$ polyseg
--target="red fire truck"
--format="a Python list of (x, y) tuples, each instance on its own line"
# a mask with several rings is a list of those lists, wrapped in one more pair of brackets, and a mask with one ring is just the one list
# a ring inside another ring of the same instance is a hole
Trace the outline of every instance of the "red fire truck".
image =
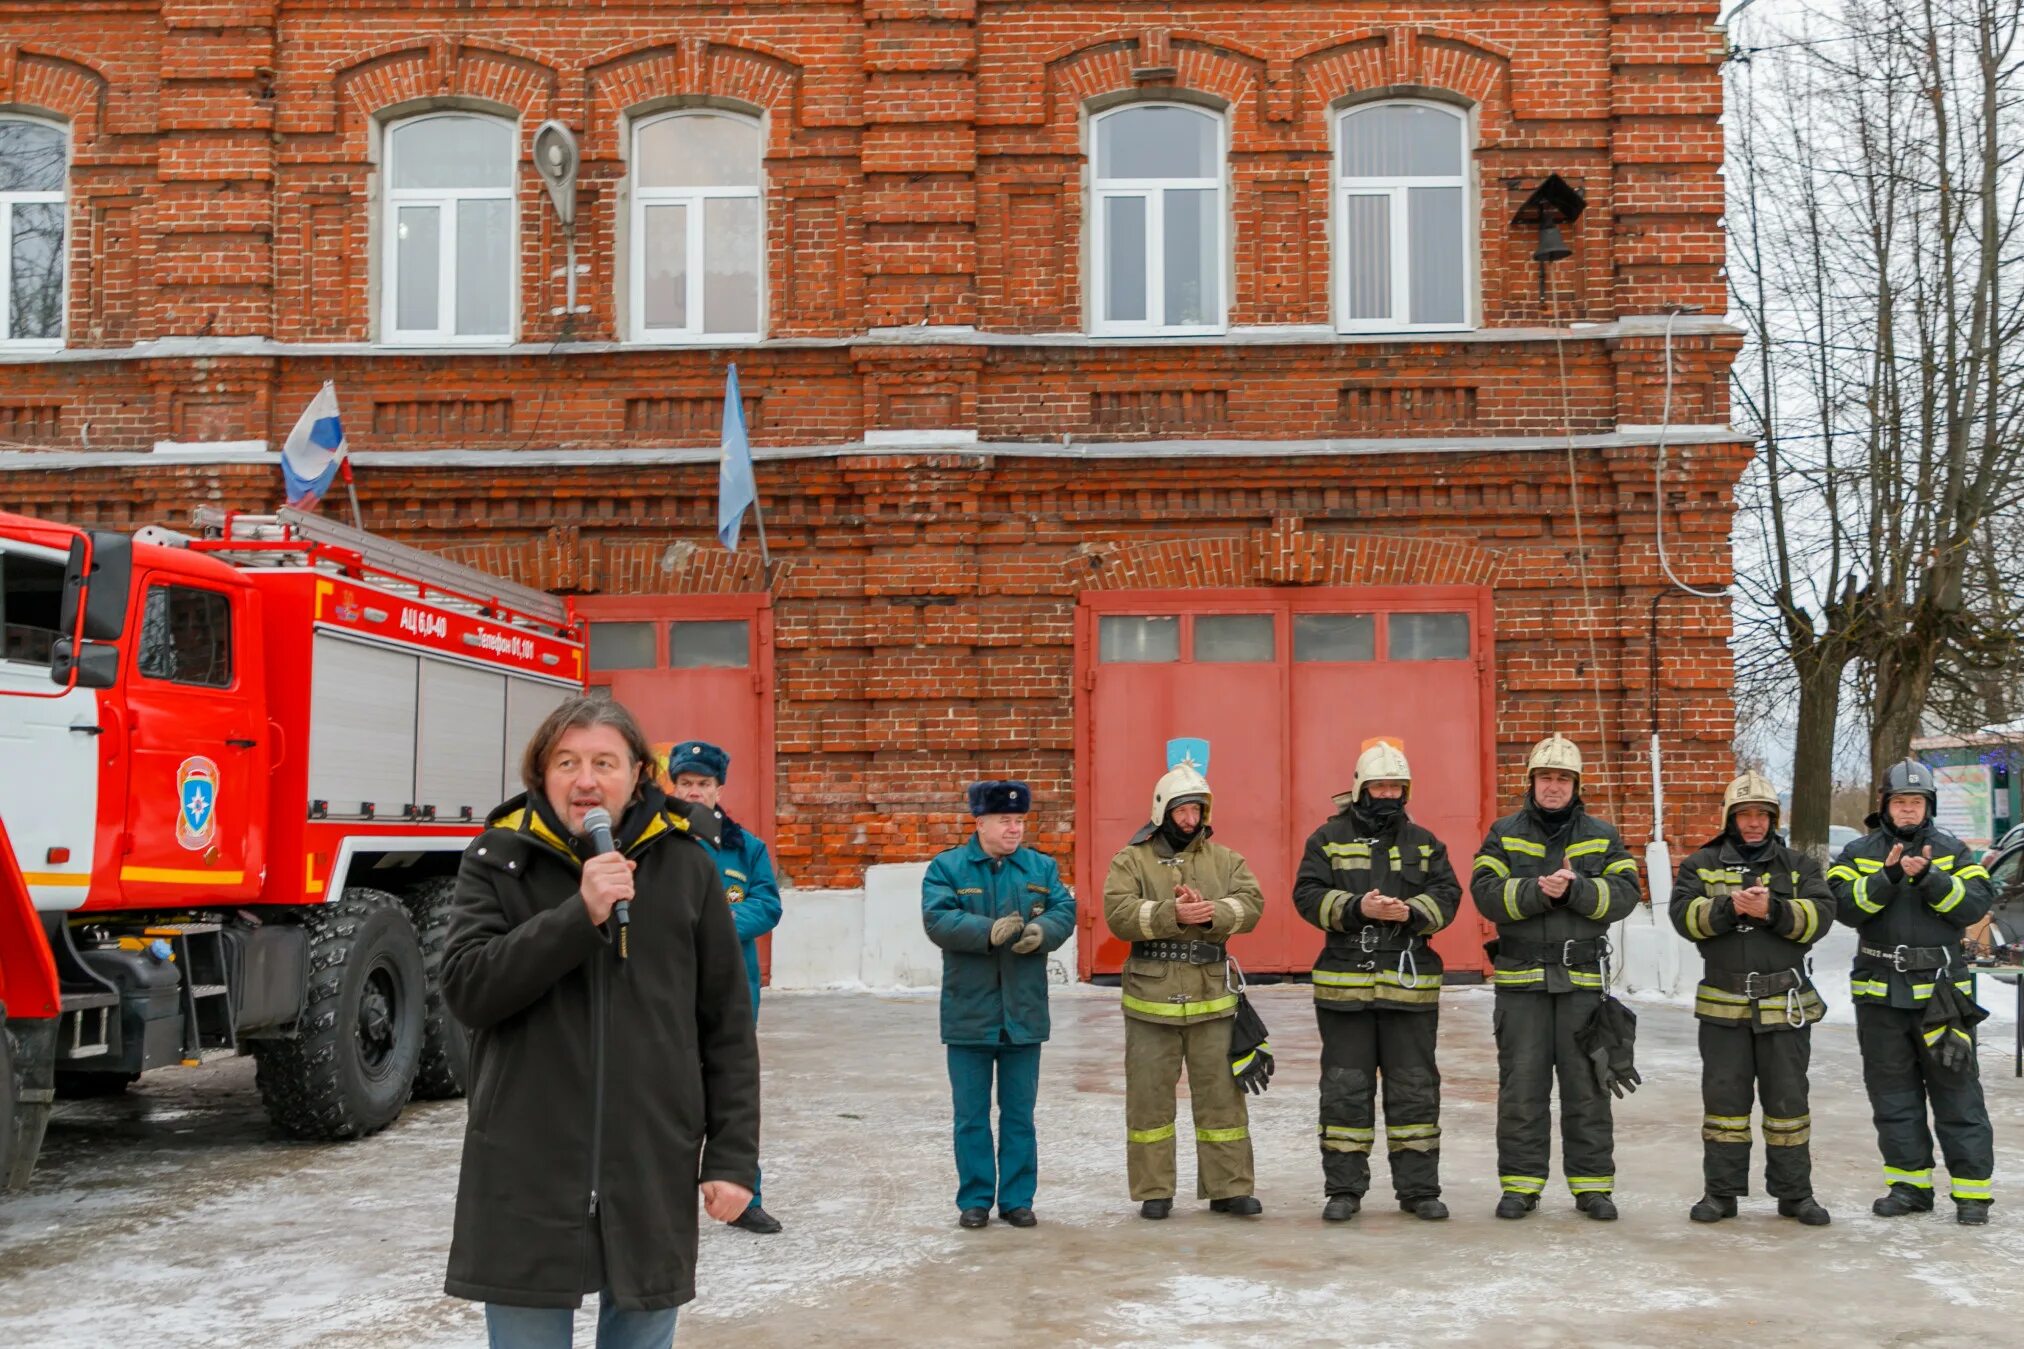
[(460, 1095), (468, 1047), (435, 987), (458, 857), (491, 808), (519, 787), (518, 757), (534, 726), (563, 698), (585, 687), (583, 631), (567, 601), (303, 512), (267, 516), (198, 511), (188, 534), (151, 526), (129, 537), (0, 513), (0, 820), (0, 1001), (0, 1082), (5, 1086), (0, 1182), (26, 1180), (53, 1097), (121, 1091), (145, 1070), (250, 1052), (270, 1117), (293, 1136), (336, 1140), (371, 1133), (395, 1119), (408, 1099)]

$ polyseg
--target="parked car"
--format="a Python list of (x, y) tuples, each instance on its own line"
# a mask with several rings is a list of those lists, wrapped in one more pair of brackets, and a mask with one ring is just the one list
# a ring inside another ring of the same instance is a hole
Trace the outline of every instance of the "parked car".
[(1997, 857), (2007, 851), (2024, 844), (2024, 823), (2013, 827), (1996, 840), (1983, 856), (1983, 866), (1992, 868)]
[[(2007, 833), (1984, 862), (1996, 893), (1996, 903), (1990, 913), (1991, 927), (1986, 937), (1992, 946), (2013, 945), (2024, 940), (2024, 829), (2013, 829)], [(1996, 976), (2004, 982), (2014, 982), (2014, 976)]]
[(1837, 858), (1846, 847), (1863, 836), (1862, 831), (1844, 825), (1832, 825), (1829, 830), (1828, 839), (1828, 852), (1830, 859)]

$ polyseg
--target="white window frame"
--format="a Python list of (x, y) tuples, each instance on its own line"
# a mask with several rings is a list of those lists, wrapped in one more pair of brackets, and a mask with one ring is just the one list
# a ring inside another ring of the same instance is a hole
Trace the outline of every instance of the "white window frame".
[[(515, 340), (520, 322), (520, 223), (517, 199), (519, 171), (519, 126), (515, 120), (494, 114), (451, 108), (391, 120), (383, 127), (382, 204), (382, 310), (381, 339), (386, 345), (475, 346), (509, 345)], [(502, 188), (394, 188), (397, 132), (409, 130), (424, 122), (454, 117), (488, 119), (512, 131), (508, 185)], [(460, 202), (482, 200), (509, 202), (508, 324), (505, 333), (465, 335), (455, 332), (457, 269), (456, 230)], [(438, 209), (438, 328), (426, 330), (398, 328), (399, 277), (398, 272), (399, 214), (402, 207), (434, 207)]]
[[(1090, 117), (1088, 139), (1090, 165), (1089, 220), (1091, 290), (1088, 305), (1091, 333), (1101, 336), (1212, 336), (1226, 333), (1230, 299), (1230, 196), (1227, 183), (1228, 137), (1227, 114), (1189, 103), (1159, 102), (1131, 102)], [(1105, 177), (1100, 155), (1099, 125), (1105, 120), (1121, 114), (1161, 107), (1176, 108), (1204, 118), (1214, 123), (1216, 176), (1201, 178), (1140, 179)], [(1170, 325), (1164, 322), (1164, 193), (1169, 190), (1209, 190), (1215, 193), (1213, 216), (1218, 234), (1215, 250), (1219, 306), (1216, 322), (1199, 325)], [(1107, 289), (1107, 201), (1134, 197), (1146, 201), (1146, 255), (1147, 319), (1115, 321), (1104, 318)]]
[[(752, 114), (715, 107), (682, 108), (634, 119), (630, 134), (627, 294), (628, 342), (641, 345), (677, 346), (762, 340), (768, 311), (768, 244), (765, 175), (766, 128), (762, 119)], [(728, 118), (747, 124), (755, 137), (755, 185), (748, 187), (645, 187), (639, 180), (639, 138), (648, 128), (679, 119), (701, 116)], [(756, 203), (759, 252), (756, 312), (760, 327), (750, 331), (711, 331), (702, 327), (705, 296), (704, 243), (705, 202), (712, 199), (748, 199)], [(681, 206), (687, 209), (685, 327), (649, 327), (646, 323), (646, 220), (649, 207)]]
[[(1435, 100), (1405, 98), (1362, 103), (1339, 109), (1332, 119), (1331, 172), (1335, 179), (1331, 236), (1334, 243), (1333, 307), (1338, 330), (1345, 333), (1470, 331), (1476, 327), (1480, 298), (1478, 288), (1478, 203), (1473, 180), (1473, 123), (1468, 111)], [(1455, 120), (1462, 172), (1455, 175), (1380, 177), (1350, 177), (1342, 174), (1344, 130), (1350, 117), (1388, 106), (1405, 106), (1437, 112)], [(1460, 188), (1463, 232), (1463, 317), (1460, 321), (1443, 323), (1409, 323), (1412, 243), (1409, 232), (1409, 188)], [(1353, 318), (1348, 314), (1349, 199), (1354, 196), (1389, 198), (1392, 314), (1376, 318)]]
[[(67, 125), (44, 118), (7, 113), (0, 115), (0, 120), (27, 123), (57, 132), (63, 141), (64, 186), (51, 191), (0, 191), (0, 350), (13, 351), (60, 350), (67, 340), (68, 302), (68, 265), (71, 235), (67, 198), (71, 152)], [(59, 251), (59, 332), (55, 338), (18, 338), (12, 335), (12, 212), (15, 205), (54, 204), (61, 208), (62, 236)]]

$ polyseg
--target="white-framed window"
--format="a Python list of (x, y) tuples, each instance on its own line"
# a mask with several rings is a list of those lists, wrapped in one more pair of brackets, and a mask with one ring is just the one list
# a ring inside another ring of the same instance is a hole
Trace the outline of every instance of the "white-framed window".
[(384, 163), (383, 340), (394, 343), (499, 343), (513, 339), (518, 291), (516, 206), (517, 126), (506, 119), (462, 112), (429, 113), (391, 124), (386, 131)]
[(64, 336), (66, 273), (65, 187), (68, 148), (65, 130), (58, 125), (16, 116), (0, 116), (0, 289), (0, 346), (60, 346)]
[(1336, 266), (1338, 327), (1345, 331), (1450, 330), (1471, 326), (1476, 276), (1468, 117), (1462, 110), (1434, 102), (1388, 101), (1349, 108), (1337, 120)]
[(1103, 113), (1093, 120), (1092, 232), (1093, 330), (1100, 334), (1212, 335), (1225, 329), (1225, 272), (1224, 119), (1200, 108), (1171, 104), (1134, 104)]
[(765, 241), (762, 187), (762, 130), (757, 118), (713, 110), (682, 110), (638, 121), (633, 132), (628, 314), (631, 340), (638, 342), (684, 342), (756, 339), (762, 335)]

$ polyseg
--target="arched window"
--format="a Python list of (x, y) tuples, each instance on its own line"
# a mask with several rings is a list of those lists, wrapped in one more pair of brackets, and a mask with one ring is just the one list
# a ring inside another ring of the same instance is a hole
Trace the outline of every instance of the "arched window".
[(1474, 291), (1474, 232), (1470, 215), (1468, 120), (1459, 109), (1424, 102), (1384, 102), (1350, 109), (1340, 116), (1337, 151), (1338, 324), (1347, 331), (1462, 328), (1471, 322)]
[(760, 337), (762, 325), (764, 230), (761, 187), (761, 131), (756, 119), (701, 109), (678, 112), (642, 121), (634, 128), (628, 308), (632, 341), (665, 342)]
[(4, 304), (0, 304), (0, 344), (44, 345), (61, 343), (64, 333), (65, 261), (65, 216), (64, 193), (67, 164), (67, 139), (62, 127), (18, 117), (0, 117), (0, 284), (4, 284)]
[(427, 114), (394, 124), (387, 131), (385, 165), (384, 337), (391, 342), (503, 342), (513, 337), (517, 292), (515, 183), (518, 133), (512, 121), (464, 113)]
[(1127, 106), (1101, 115), (1094, 122), (1093, 232), (1094, 328), (1099, 333), (1215, 333), (1224, 326), (1224, 253), (1223, 126), (1220, 117), (1196, 108), (1164, 103)]

